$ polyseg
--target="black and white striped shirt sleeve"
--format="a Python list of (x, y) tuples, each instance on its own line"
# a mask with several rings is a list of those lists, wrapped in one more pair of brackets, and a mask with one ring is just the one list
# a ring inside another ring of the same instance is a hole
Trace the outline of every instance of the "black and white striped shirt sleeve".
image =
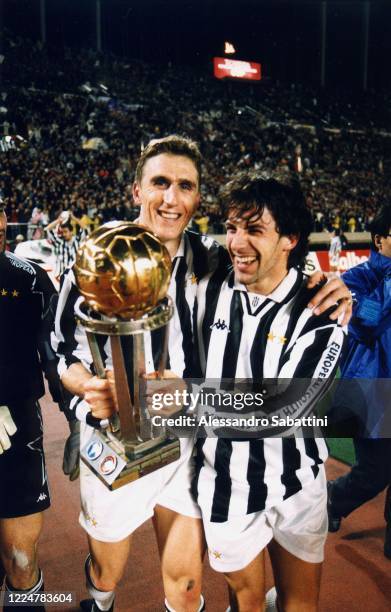
[(58, 372), (60, 376), (74, 363), (82, 363), (86, 369), (91, 371), (92, 359), (85, 332), (76, 319), (75, 314), (77, 303), (81, 301), (82, 297), (79, 292), (76, 285), (73, 271), (70, 269), (63, 275), (56, 313), (54, 333), (52, 333), (52, 346), (59, 358)]
[(291, 407), (298, 408), (299, 416), (309, 416), (314, 410), (331, 385), (336, 373), (346, 337), (344, 329), (336, 322), (329, 320), (329, 311), (322, 316), (311, 316), (301, 330), (295, 329), (286, 349), (281, 355), (278, 374), (278, 379), (287, 382), (285, 391), (269, 399), (266, 395), (263, 407), (266, 413), (275, 413), (288, 414)]

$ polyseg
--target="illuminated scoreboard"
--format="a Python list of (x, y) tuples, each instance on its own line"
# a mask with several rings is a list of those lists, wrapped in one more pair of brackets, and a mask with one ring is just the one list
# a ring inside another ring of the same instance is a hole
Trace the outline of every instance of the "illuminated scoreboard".
[(216, 57), (213, 59), (214, 65), (214, 77), (221, 79), (228, 78), (235, 79), (257, 81), (261, 81), (261, 64), (255, 62), (251, 62), (226, 58)]

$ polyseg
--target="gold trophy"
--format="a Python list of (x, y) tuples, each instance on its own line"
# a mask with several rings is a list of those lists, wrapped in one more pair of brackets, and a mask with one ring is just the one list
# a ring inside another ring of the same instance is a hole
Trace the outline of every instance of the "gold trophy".
[(179, 441), (169, 438), (164, 428), (153, 426), (143, 396), (145, 364), (144, 333), (159, 330), (161, 348), (157, 377), (163, 377), (168, 345), (168, 323), (173, 314), (172, 298), (166, 297), (171, 271), (171, 261), (167, 249), (146, 227), (127, 222), (115, 222), (105, 224), (91, 234), (78, 251), (74, 270), (77, 286), (84, 299), (77, 308), (77, 320), (85, 328), (97, 376), (105, 378), (104, 354), (107, 360), (111, 356), (119, 414), (106, 422), (104, 428), (98, 429), (99, 421), (90, 415), (87, 422), (97, 427), (88, 443), (81, 448), (81, 458), (109, 489), (113, 490), (178, 459), (180, 455)]

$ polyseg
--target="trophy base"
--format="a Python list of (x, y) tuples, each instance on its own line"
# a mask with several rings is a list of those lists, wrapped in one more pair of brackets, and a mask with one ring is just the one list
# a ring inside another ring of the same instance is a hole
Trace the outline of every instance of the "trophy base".
[(115, 490), (179, 459), (180, 455), (180, 441), (163, 438), (135, 444), (126, 444), (126, 453), (124, 446), (113, 436), (108, 437), (105, 433), (95, 431), (89, 441), (81, 449), (81, 459), (110, 490)]

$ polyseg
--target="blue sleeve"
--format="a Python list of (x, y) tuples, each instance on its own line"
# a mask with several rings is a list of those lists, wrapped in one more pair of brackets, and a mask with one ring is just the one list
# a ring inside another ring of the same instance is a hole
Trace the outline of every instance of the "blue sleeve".
[(373, 328), (377, 326), (382, 317), (384, 306), (384, 290), (383, 292), (384, 279), (379, 279), (371, 269), (364, 264), (354, 267), (343, 274), (342, 279), (353, 294), (354, 301), (353, 308), (353, 317), (349, 327), (350, 331), (353, 325), (355, 320), (365, 327)]

